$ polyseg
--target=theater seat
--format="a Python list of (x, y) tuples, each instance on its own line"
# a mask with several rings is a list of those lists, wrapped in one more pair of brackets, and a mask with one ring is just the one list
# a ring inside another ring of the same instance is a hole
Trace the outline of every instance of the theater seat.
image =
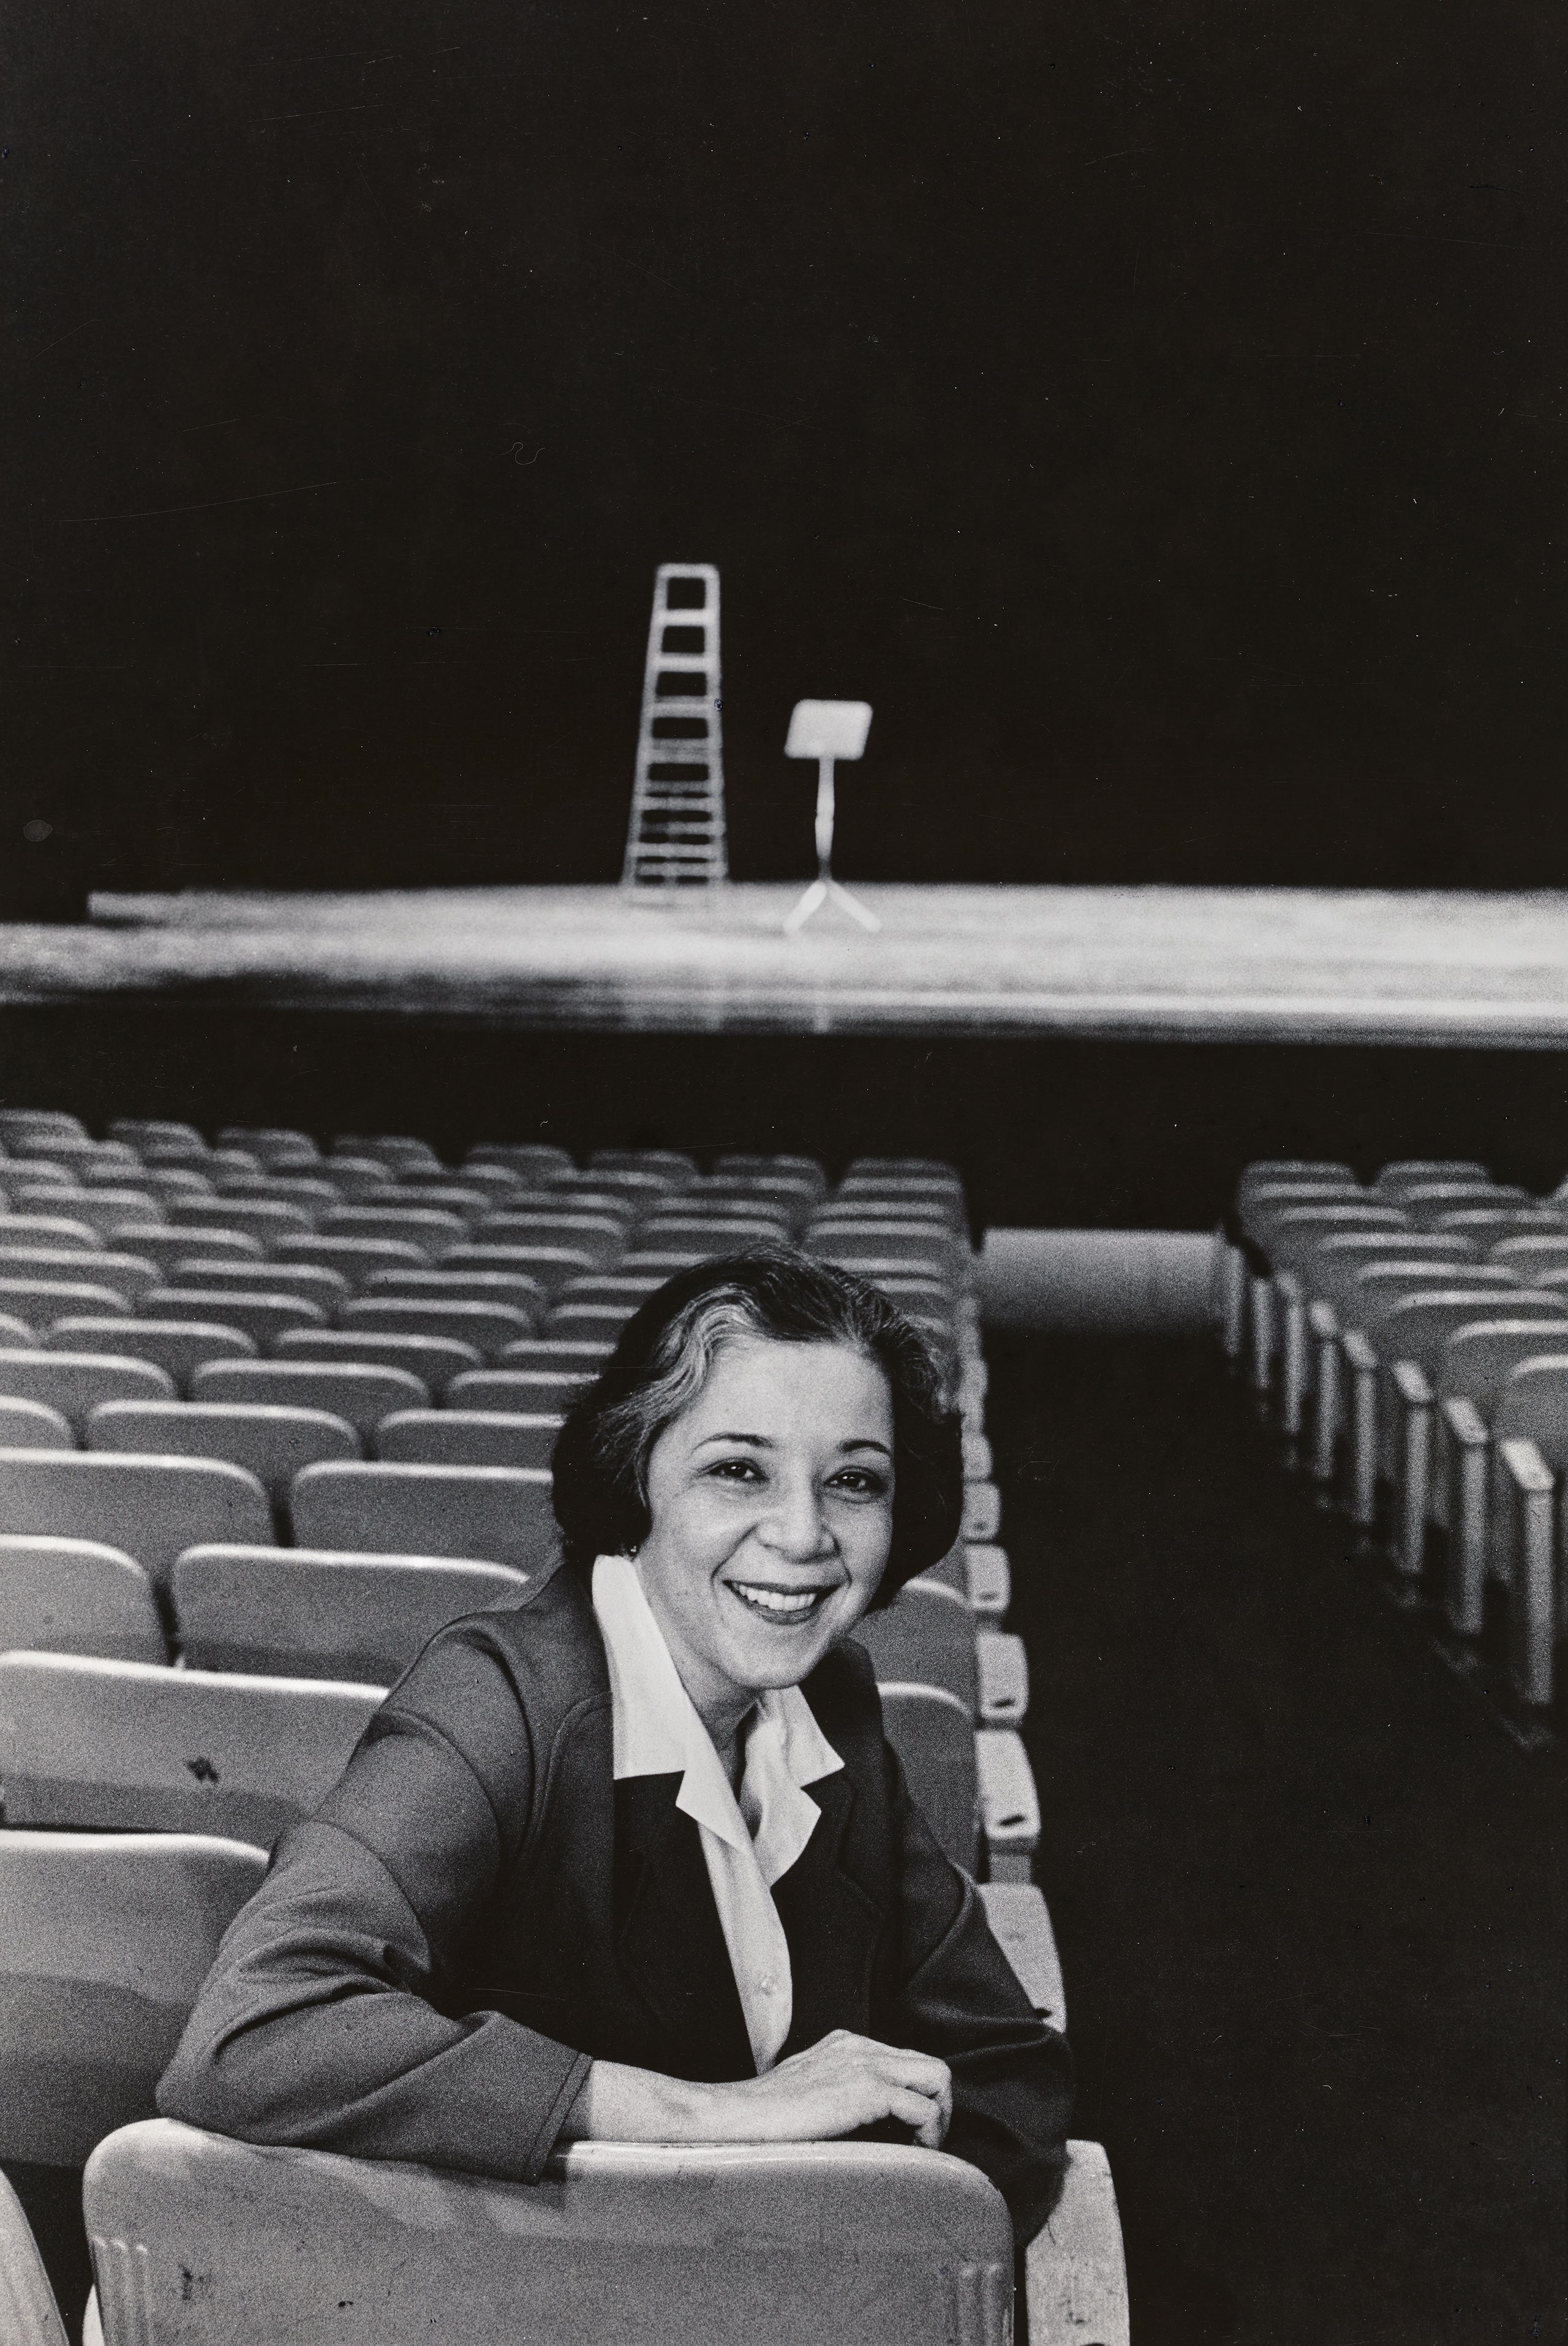
[[(589, 2142), (572, 2147), (535, 2187), (234, 2142), (163, 2119), (126, 2127), (93, 2154), (83, 2189), (107, 2346), (616, 2346), (653, 2338), (723, 2346), (1001, 2346), (1013, 2336), (1013, 2233), (1004, 2201), (976, 2168), (939, 2152), (861, 2143), (677, 2147)], [(1062, 2203), (1027, 2255), (1031, 2346), (1127, 2346), (1125, 2274), (1110, 2170), (1100, 2146), (1072, 2144)]]
[(549, 1474), (540, 1469), (373, 1463), (312, 1465), (296, 1476), (289, 1504), (295, 1542), (302, 1546), (376, 1553), (477, 1558), (535, 1572), (548, 1569), (558, 1555)]
[(150, 1402), (107, 1402), (93, 1411), (86, 1431), (87, 1450), (215, 1459), (244, 1468), (256, 1476), (276, 1505), (285, 1499), (293, 1477), (303, 1466), (326, 1459), (358, 1459), (363, 1453), (355, 1429), (338, 1415), (310, 1408), (175, 1401)]
[(169, 1658), (152, 1582), (139, 1565), (120, 1550), (93, 1540), (0, 1534), (0, 1651), (29, 1649), (162, 1664)]
[(161, 1591), (178, 1555), (198, 1541), (222, 1540), (268, 1545), (273, 1537), (271, 1514), (265, 1492), (256, 1477), (233, 1465), (210, 1460), (12, 1449), (0, 1451), (0, 1520), (11, 1533), (98, 1541), (134, 1557)]
[(291, 1360), (266, 1362), (238, 1361), (209, 1363), (192, 1377), (191, 1396), (195, 1402), (282, 1407), (324, 1412), (348, 1423), (364, 1441), (383, 1417), (395, 1411), (429, 1406), (432, 1392), (424, 1381), (407, 1369), (361, 1362), (337, 1363)]
[(548, 1471), (563, 1420), (558, 1414), (490, 1412), (450, 1407), (442, 1410), (399, 1412), (382, 1420), (375, 1437), (375, 1456), (381, 1460), (445, 1465), (523, 1466)]
[(76, 1447), (74, 1428), (62, 1412), (42, 1402), (0, 1394), (0, 1446), (36, 1448), (71, 1449)]
[(509, 1343), (532, 1334), (535, 1319), (532, 1312), (498, 1300), (376, 1295), (361, 1295), (342, 1307), (339, 1322), (345, 1331), (426, 1337), (472, 1345), (482, 1361), (494, 1362)]
[(154, 2095), (228, 1924), (260, 1883), (267, 1862), (261, 1849), (207, 1836), (86, 1833), (0, 1830), (0, 2157), (58, 2167), (79, 2167), (106, 2134), (154, 2113)]
[(453, 1380), (447, 1390), (446, 1405), (452, 1411), (467, 1410), (563, 1416), (596, 1380), (589, 1371), (536, 1370), (510, 1366), (495, 1370), (468, 1371)]
[(275, 1356), (281, 1361), (312, 1361), (337, 1366), (357, 1362), (368, 1365), (403, 1369), (418, 1378), (434, 1393), (443, 1392), (451, 1380), (464, 1370), (483, 1366), (481, 1352), (474, 1344), (449, 1338), (360, 1329), (289, 1330), (276, 1341)]
[(26, 1398), (59, 1412), (78, 1433), (97, 1403), (110, 1399), (174, 1399), (174, 1381), (158, 1366), (120, 1354), (46, 1351), (26, 1347), (0, 1348), (0, 1392), (11, 1398)]
[(165, 1321), (179, 1321), (236, 1329), (249, 1336), (258, 1352), (268, 1351), (280, 1334), (291, 1328), (326, 1326), (329, 1313), (321, 1302), (287, 1292), (260, 1289), (248, 1291), (230, 1289), (206, 1290), (182, 1285), (154, 1290), (137, 1305), (138, 1317)]
[(120, 1322), (90, 1314), (71, 1314), (54, 1322), (44, 1341), (48, 1347), (75, 1352), (111, 1350), (148, 1361), (164, 1369), (183, 1392), (199, 1367), (214, 1360), (256, 1357), (260, 1347), (242, 1330), (209, 1321), (127, 1318)]
[(0, 1771), (7, 1826), (213, 1833), (269, 1848), (288, 1826), (314, 1809), (337, 1780), (385, 1691), (376, 1685), (224, 1674), (55, 1654), (21, 1652), (0, 1655)]
[[(23, 1245), (0, 1241), (0, 1272), (6, 1276), (78, 1280), (83, 1277), (83, 1250), (62, 1246)], [(91, 1280), (125, 1297), (135, 1307), (150, 1289), (162, 1283), (163, 1270), (148, 1257), (105, 1250), (91, 1256)]]
[(190, 1548), (174, 1566), (173, 1608), (186, 1661), (192, 1668), (336, 1679), (390, 1687), (439, 1628), (463, 1615), (518, 1602), (527, 1586), (527, 1576), (511, 1567), (468, 1559), (212, 1545)]

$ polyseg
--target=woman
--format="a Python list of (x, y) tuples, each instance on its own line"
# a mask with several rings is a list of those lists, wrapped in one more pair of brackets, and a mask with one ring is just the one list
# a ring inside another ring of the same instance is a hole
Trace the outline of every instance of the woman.
[(437, 1635), (392, 1691), (322, 1808), (280, 1841), (264, 1886), (230, 1928), (158, 2097), (163, 2114), (251, 2140), (422, 2162), (533, 2182), (556, 2147), (585, 2137), (665, 2142), (779, 2142), (864, 2135), (943, 2147), (984, 2168), (1008, 2198), (1021, 2245), (1040, 2227), (1059, 2188), (1071, 2073), (1064, 2039), (1037, 2020), (989, 1931), (974, 1888), (939, 1851), (885, 1739), (868, 1658), (847, 1639), (862, 1614), (944, 1553), (956, 1535), (961, 1497), (958, 1434), (921, 1341), (873, 1287), (782, 1249), (703, 1265), (669, 1281), (631, 1320), (604, 1375), (571, 1414), (555, 1450), (555, 1496), (565, 1561), (512, 1608), (467, 1617)]

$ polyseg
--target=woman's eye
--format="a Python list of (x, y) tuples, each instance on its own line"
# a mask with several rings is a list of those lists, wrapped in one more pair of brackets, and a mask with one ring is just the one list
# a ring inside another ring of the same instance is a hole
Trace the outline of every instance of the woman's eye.
[(760, 1480), (760, 1473), (754, 1461), (742, 1458), (720, 1462), (708, 1470), (714, 1478), (740, 1483)]
[(887, 1488), (886, 1478), (871, 1470), (850, 1469), (835, 1477), (832, 1487), (848, 1492), (852, 1496), (880, 1497), (885, 1494)]

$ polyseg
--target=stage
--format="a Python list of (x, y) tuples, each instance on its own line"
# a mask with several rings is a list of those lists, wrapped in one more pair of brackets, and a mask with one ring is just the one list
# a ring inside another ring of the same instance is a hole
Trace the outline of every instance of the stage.
[(89, 925), (0, 927), (0, 1006), (158, 1003), (432, 1017), (491, 1027), (657, 1034), (1044, 1037), (1153, 1042), (1555, 1049), (1568, 1040), (1568, 894), (1382, 893), (1315, 891), (856, 885), (882, 930), (869, 936), (832, 908), (793, 939), (781, 933), (799, 887), (748, 883), (663, 895), (604, 887), (507, 888), (332, 894), (219, 893), (94, 897)]

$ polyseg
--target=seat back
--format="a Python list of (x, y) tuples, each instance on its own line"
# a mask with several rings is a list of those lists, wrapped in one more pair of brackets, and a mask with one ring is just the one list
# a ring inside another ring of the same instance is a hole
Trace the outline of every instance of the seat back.
[(182, 1392), (199, 1368), (219, 1358), (255, 1358), (260, 1349), (252, 1338), (238, 1328), (188, 1318), (163, 1320), (127, 1318), (121, 1322), (98, 1316), (73, 1314), (56, 1321), (44, 1340), (46, 1347), (72, 1351), (117, 1351), (163, 1368)]
[(1445, 1347), (1455, 1333), (1470, 1324), (1496, 1320), (1503, 1309), (1512, 1319), (1541, 1316), (1550, 1322), (1563, 1317), (1561, 1300), (1548, 1293), (1520, 1288), (1507, 1289), (1505, 1302), (1500, 1305), (1495, 1288), (1476, 1287), (1416, 1295), (1396, 1304), (1378, 1323), (1373, 1341), (1385, 1365), (1407, 1360), (1421, 1369), (1434, 1384), (1440, 1377)]
[(1374, 1329), (1399, 1303), (1422, 1296), (1453, 1292), (1513, 1294), (1521, 1284), (1506, 1267), (1404, 1258), (1402, 1247), (1398, 1256), (1373, 1261), (1356, 1270), (1342, 1298), (1348, 1324)]
[(596, 1380), (589, 1371), (535, 1370), (512, 1366), (494, 1371), (469, 1371), (455, 1378), (446, 1392), (448, 1409), (563, 1416)]
[(178, 1320), (236, 1329), (249, 1336), (259, 1351), (266, 1351), (281, 1332), (292, 1327), (321, 1327), (328, 1324), (328, 1311), (321, 1301), (282, 1290), (219, 1288), (210, 1290), (190, 1283), (155, 1289), (137, 1302), (137, 1316), (168, 1321)]
[(1495, 1266), (1509, 1268), (1526, 1282), (1532, 1282), (1537, 1276), (1568, 1270), (1568, 1229), (1561, 1229), (1554, 1234), (1537, 1229), (1500, 1236), (1487, 1245), (1487, 1260)]
[(978, 1682), (974, 1619), (965, 1597), (945, 1583), (922, 1577), (908, 1583), (887, 1607), (865, 1615), (855, 1628), (855, 1638), (871, 1656), (879, 1682), (924, 1685), (945, 1689), (962, 1705), (972, 1725), (978, 1711)]
[(559, 1414), (473, 1411), (450, 1407), (437, 1411), (412, 1411), (394, 1413), (382, 1421), (375, 1436), (375, 1456), (382, 1460), (431, 1464), (530, 1467), (548, 1471), (563, 1421)]
[(443, 1339), (472, 1345), (482, 1360), (495, 1361), (507, 1344), (534, 1332), (535, 1314), (500, 1300), (393, 1296), (379, 1293), (358, 1297), (341, 1308), (340, 1322), (344, 1331)]
[(375, 1270), (386, 1269), (429, 1269), (429, 1257), (423, 1249), (402, 1239), (389, 1237), (358, 1238), (313, 1234), (280, 1239), (275, 1250), (280, 1261), (338, 1270), (352, 1289), (358, 1289)]
[(1554, 1318), (1539, 1315), (1498, 1317), (1479, 1321), (1455, 1332), (1447, 1341), (1440, 1366), (1438, 1387), (1441, 1396), (1461, 1396), (1470, 1400), (1483, 1420), (1490, 1422), (1499, 1398), (1515, 1367), (1533, 1356), (1568, 1349), (1568, 1309)]
[(428, 1384), (407, 1369), (370, 1364), (290, 1361), (260, 1362), (242, 1362), (211, 1363), (196, 1373), (190, 1387), (194, 1402), (280, 1407), (325, 1413), (351, 1425), (362, 1439), (371, 1436), (382, 1418), (395, 1411), (428, 1406), (432, 1395)]
[(605, 1337), (557, 1338), (554, 1336), (524, 1339), (506, 1347), (502, 1366), (538, 1370), (548, 1372), (586, 1373), (596, 1378), (613, 1354), (614, 1341)]
[(312, 1360), (335, 1364), (359, 1362), (370, 1365), (403, 1368), (423, 1380), (432, 1392), (438, 1393), (462, 1371), (484, 1365), (476, 1345), (452, 1338), (346, 1328), (321, 1330), (290, 1330), (277, 1340), (276, 1357), (281, 1360)]
[[(372, 1272), (364, 1284), (363, 1296), (366, 1301), (398, 1298), (417, 1300), (498, 1302), (510, 1305), (524, 1314), (531, 1325), (545, 1305), (545, 1290), (541, 1280), (520, 1270), (454, 1269), (443, 1265), (425, 1270), (384, 1270)], [(514, 1332), (529, 1333), (529, 1327)]]
[(1496, 1402), (1492, 1423), (1494, 1443), (1500, 1445), (1506, 1440), (1526, 1439), (1534, 1443), (1549, 1470), (1559, 1476), (1568, 1470), (1568, 1347), (1561, 1352), (1534, 1353), (1514, 1366)]
[(267, 1862), (261, 1849), (207, 1836), (0, 1831), (0, 2157), (54, 2166), (80, 2166), (105, 2135), (154, 2112), (154, 2094), (229, 1922), (260, 1885)]
[(978, 1782), (972, 1714), (951, 1692), (919, 1683), (879, 1683), (885, 1731), (902, 1765), (911, 1795), (947, 1857), (972, 1873), (976, 1872), (979, 1831)]
[(139, 1831), (203, 1831), (270, 1847), (282, 1831), (316, 1807), (336, 1781), (385, 1690), (375, 1685), (208, 1673), (136, 1663), (22, 1652), (0, 1655), (0, 1769), (7, 1824)]
[(213, 1545), (190, 1549), (176, 1562), (173, 1576), (174, 1611), (187, 1664), (199, 1669), (392, 1685), (439, 1628), (466, 1614), (518, 1603), (527, 1586), (527, 1576), (513, 1568), (473, 1560)]
[[(0, 1272), (6, 1276), (78, 1281), (83, 1278), (84, 1250), (66, 1245), (28, 1244), (0, 1240)], [(146, 1255), (105, 1250), (91, 1255), (91, 1280), (124, 1297), (135, 1309), (149, 1290), (162, 1282), (163, 1271)]]
[(275, 1504), (285, 1498), (294, 1474), (306, 1465), (325, 1459), (356, 1459), (362, 1455), (361, 1440), (351, 1424), (323, 1411), (296, 1407), (165, 1401), (153, 1402), (111, 1402), (98, 1405), (87, 1423), (86, 1440), (87, 1450), (217, 1459), (242, 1467), (257, 1477)]
[(1414, 1220), (1425, 1227), (1434, 1226), (1441, 1215), (1463, 1209), (1497, 1209), (1532, 1206), (1538, 1203), (1521, 1188), (1476, 1180), (1439, 1180), (1408, 1184), (1400, 1190), (1400, 1202)]
[(31, 1649), (160, 1663), (169, 1658), (155, 1593), (148, 1576), (131, 1557), (107, 1545), (81, 1539), (29, 1536), (0, 1534), (0, 1651)]
[(1433, 1182), (1452, 1181), (1489, 1183), (1491, 1179), (1490, 1168), (1475, 1160), (1393, 1160), (1380, 1168), (1376, 1177), (1375, 1185), (1380, 1191), (1396, 1191)]
[(76, 1447), (74, 1429), (62, 1412), (43, 1402), (25, 1398), (0, 1395), (0, 1446), (32, 1448), (71, 1449)]
[(158, 2119), (124, 2130), (96, 2151), (84, 2181), (84, 2203), (107, 2346), (615, 2346), (647, 2338), (779, 2346), (1000, 2346), (1012, 2334), (1013, 2236), (1004, 2201), (976, 2168), (939, 2152), (864, 2144), (677, 2147), (589, 2142), (574, 2146), (536, 2186), (495, 2183), (448, 2172), (249, 2146)]
[(11, 1533), (98, 1541), (134, 1557), (159, 1589), (164, 1588), (177, 1555), (198, 1541), (225, 1540), (268, 1545), (272, 1538), (272, 1518), (266, 1494), (255, 1476), (234, 1465), (210, 1460), (12, 1449), (0, 1451), (0, 1520)]
[(550, 1568), (558, 1554), (549, 1472), (535, 1468), (374, 1463), (312, 1465), (296, 1476), (289, 1502), (294, 1539), (300, 1545), (347, 1551), (483, 1559), (536, 1573)]
[(0, 1394), (33, 1401), (59, 1412), (79, 1433), (93, 1408), (103, 1401), (174, 1399), (175, 1388), (171, 1376), (158, 1365), (115, 1353), (66, 1352), (20, 1347), (0, 1348)]

